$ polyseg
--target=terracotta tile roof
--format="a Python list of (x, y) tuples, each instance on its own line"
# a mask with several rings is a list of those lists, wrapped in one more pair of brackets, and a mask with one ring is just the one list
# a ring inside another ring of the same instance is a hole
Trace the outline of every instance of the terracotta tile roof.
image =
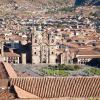
[(44, 98), (49, 98), (66, 97), (100, 97), (100, 77), (75, 77), (59, 78), (47, 77), (43, 77), (37, 78), (39, 77), (28, 78), (28, 77), (26, 78), (12, 78), (11, 81), (11, 85), (13, 85), (17, 86), (22, 89), (31, 93), (39, 97)]
[(78, 53), (76, 54), (79, 55), (100, 55), (100, 53), (95, 51), (91, 49), (79, 49)]
[(10, 64), (5, 62), (2, 63), (4, 67), (7, 72), (7, 73), (9, 76), (9, 78), (16, 78), (17, 76), (16, 72), (14, 70)]
[(93, 48), (91, 46), (83, 45), (81, 47), (80, 45), (78, 49), (85, 49), (89, 50)]
[(94, 50), (100, 52), (100, 47), (96, 47), (95, 49), (94, 47)]
[(21, 41), (25, 40), (25, 39), (18, 35), (10, 35), (12, 36), (8, 36), (6, 37), (12, 40), (17, 40)]
[(15, 35), (13, 34), (8, 36), (0, 35), (0, 41), (6, 41), (6, 37), (9, 41), (9, 39), (12, 40), (22, 41), (27, 40), (27, 38), (17, 35)]
[(34, 98), (36, 99), (40, 97), (37, 97), (37, 96), (30, 93), (16, 86), (14, 86), (14, 90), (15, 89), (17, 94), (19, 98), (29, 98), (27, 99), (31, 98), (29, 99)]
[(78, 48), (71, 47), (73, 48), (69, 48), (69, 51), (75, 53), (78, 51)]
[(8, 86), (8, 81), (10, 80), (6, 79), (0, 79), (0, 89), (2, 87), (3, 88), (7, 88)]
[(20, 55), (12, 52), (4, 52), (4, 56), (7, 57), (20, 57)]
[(78, 48), (80, 46), (76, 43), (67, 43), (66, 45), (69, 47)]
[(87, 49), (78, 49), (76, 56), (76, 57), (81, 58), (85, 58), (83, 57), (88, 58), (100, 58), (100, 52), (99, 52), (94, 49), (94, 50), (89, 48)]
[(1, 92), (0, 95), (0, 100), (14, 100), (14, 95), (8, 92), (10, 91), (7, 90), (5, 90)]
[(0, 79), (8, 79), (9, 75), (8, 75), (6, 70), (3, 64), (1, 62), (0, 64)]
[(86, 58), (84, 59), (89, 58), (100, 58), (100, 54), (99, 56), (93, 56), (95, 55), (91, 56), (75, 56), (78, 58), (84, 58), (82, 59)]

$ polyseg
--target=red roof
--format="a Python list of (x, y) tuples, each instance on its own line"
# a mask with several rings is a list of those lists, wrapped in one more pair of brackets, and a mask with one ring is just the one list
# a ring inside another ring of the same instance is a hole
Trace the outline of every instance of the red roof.
[(100, 77), (73, 77), (61, 78), (53, 77), (55, 78), (51, 77), (36, 77), (30, 78), (26, 77), (28, 78), (12, 78), (11, 81), (11, 86), (12, 84), (16, 86), (17, 86), (22, 89), (31, 93), (39, 97), (44, 98), (49, 98), (66, 97), (100, 97)]
[(4, 52), (4, 56), (7, 57), (20, 57), (20, 55), (12, 52)]

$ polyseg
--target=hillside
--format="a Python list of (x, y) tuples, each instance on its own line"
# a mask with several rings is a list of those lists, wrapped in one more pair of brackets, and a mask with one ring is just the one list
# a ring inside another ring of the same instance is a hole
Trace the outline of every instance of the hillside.
[(70, 4), (74, 5), (75, 1), (76, 0), (0, 0), (0, 4), (5, 4), (12, 3), (16, 2), (15, 3), (19, 4), (28, 3), (26, 4), (30, 3), (34, 6), (40, 5), (47, 6), (61, 5), (70, 5)]
[(80, 5), (78, 6), (83, 5), (100, 5), (100, 0), (0, 0), (0, 5), (5, 4), (17, 4), (21, 6), (25, 5), (23, 6), (25, 7), (30, 6), (28, 7), (32, 6), (36, 8), (39, 7), (47, 8), (48, 6), (48, 8), (51, 7), (56, 7), (65, 6), (69, 6)]
[(49, 9), (56, 9), (54, 8), (59, 9), (63, 7), (74, 6), (75, 2), (75, 0), (0, 0), (0, 15), (3, 15), (13, 13), (18, 13), (31, 12), (31, 13), (40, 11), (44, 12), (42, 11), (47, 11)]
[(0, 13), (1, 17), (3, 14), (3, 16), (7, 14), (17, 13), (21, 13), (19, 14), (24, 13), (24, 15), (27, 11), (29, 13), (27, 14), (26, 14), (27, 16), (30, 12), (32, 15), (34, 11), (36, 14), (37, 12), (41, 13), (38, 11), (45, 12), (43, 11), (48, 11), (53, 12), (51, 11), (55, 12), (55, 10), (58, 11), (63, 11), (67, 12), (70, 11), (70, 12), (74, 9), (70, 8), (75, 5), (76, 6), (87, 5), (94, 4), (92, 5), (96, 4), (100, 4), (100, 0), (0, 0)]

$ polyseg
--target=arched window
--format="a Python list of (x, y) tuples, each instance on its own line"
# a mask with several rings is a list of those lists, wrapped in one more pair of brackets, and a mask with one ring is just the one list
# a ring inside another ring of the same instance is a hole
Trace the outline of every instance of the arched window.
[(33, 53), (36, 55), (36, 52)]
[(54, 54), (54, 52), (51, 52), (51, 54)]

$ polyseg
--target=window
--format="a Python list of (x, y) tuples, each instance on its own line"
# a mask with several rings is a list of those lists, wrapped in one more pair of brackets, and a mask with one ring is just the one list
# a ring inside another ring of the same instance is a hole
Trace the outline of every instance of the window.
[(51, 54), (54, 54), (54, 52), (51, 52)]
[(36, 55), (36, 52), (33, 53)]
[(37, 43), (37, 40), (35, 38), (35, 43)]
[(54, 38), (54, 36), (51, 37)]
[(51, 42), (54, 43), (54, 40), (52, 38)]

